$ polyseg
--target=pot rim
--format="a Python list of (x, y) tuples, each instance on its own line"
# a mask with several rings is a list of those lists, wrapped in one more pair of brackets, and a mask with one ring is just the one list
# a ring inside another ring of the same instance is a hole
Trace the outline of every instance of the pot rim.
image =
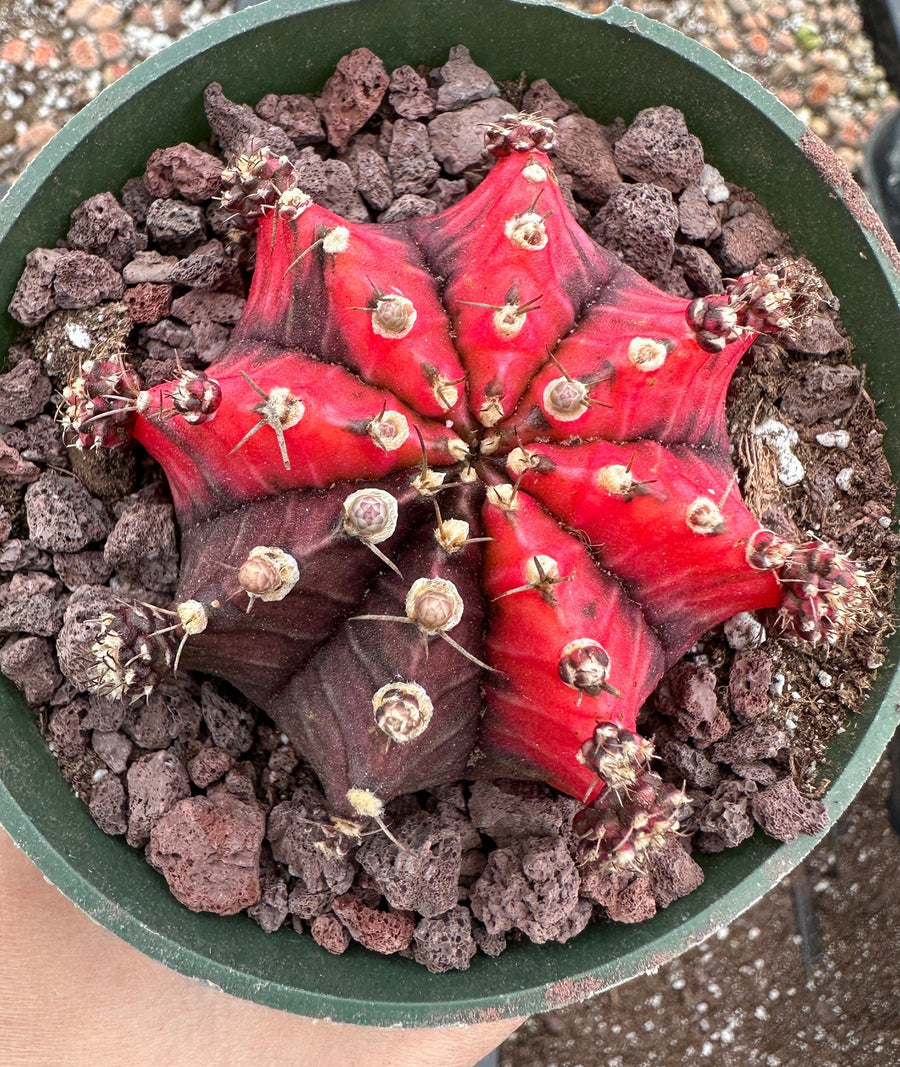
[[(106, 838), (66, 786), (15, 689), (3, 678), (0, 682), (0, 822), (53, 883), (91, 917), (163, 964), (241, 997), (300, 1014), (368, 1025), (435, 1026), (517, 1016), (563, 1006), (657, 968), (729, 923), (771, 889), (813, 849), (823, 835), (780, 845), (760, 835), (729, 853), (702, 858), (708, 883), (640, 927), (615, 927), (616, 954), (611, 959), (596, 959), (610, 940), (599, 923), (567, 945), (514, 944), (499, 959), (477, 956), (470, 971), (435, 976), (407, 961), (355, 951), (335, 959), (287, 930), (266, 936), (245, 916), (224, 920), (234, 928), (225, 934), (219, 917), (189, 913), (173, 899), (148, 898), (148, 878), (163, 880), (122, 840)], [(790, 164), (810, 188), (822, 186), (815, 210), (833, 212), (841, 246), (835, 255), (815, 256), (817, 218), (790, 233), (798, 250), (809, 252), (852, 312), (861, 291), (871, 300), (852, 321), (863, 326), (862, 360), (900, 330), (900, 279), (891, 264), (891, 249), (870, 219), (860, 219), (851, 184), (826, 179), (798, 146), (807, 135), (804, 125), (760, 85), (709, 50), (668, 27), (617, 6), (596, 17), (544, 0), (341, 0), (272, 0), (219, 20), (168, 47), (121, 78), (70, 120), (29, 166), (0, 204), (0, 248), (8, 240), (21, 250), (40, 246), (40, 234), (64, 232), (69, 210), (101, 187), (73, 190), (69, 183), (72, 159), (95, 143), (94, 135), (162, 79), (215, 68), (215, 56), (249, 34), (288, 32), (296, 19), (338, 17), (350, 31), (349, 8), (355, 9), (351, 45), (366, 42), (362, 26), (405, 12), (411, 20), (469, 19), (471, 37), (492, 12), (546, 40), (551, 26), (589, 42), (606, 40), (622, 69), (647, 46), (689, 68), (704, 86), (714, 83), (737, 112), (743, 105), (767, 135), (757, 146), (764, 159), (746, 164), (771, 189), (765, 161), (790, 152)], [(842, 767), (824, 798), (831, 823), (838, 819), (874, 767), (894, 729), (900, 689), (898, 638), (863, 710), (836, 741), (831, 759)], [(693, 117), (687, 100), (688, 125), (716, 150), (715, 127)], [(34, 212), (49, 188), (60, 194), (39, 219)], [(131, 160), (124, 159), (106, 187), (120, 188)], [(785, 212), (759, 194), (783, 229)], [(597, 94), (583, 79), (574, 87), (588, 99)], [(871, 324), (873, 306), (887, 320), (876, 329)], [(345, 994), (348, 969), (357, 977)], [(637, 101), (654, 89), (634, 90)], [(60, 783), (44, 788), (52, 772)], [(713, 891), (724, 878), (725, 892)]]

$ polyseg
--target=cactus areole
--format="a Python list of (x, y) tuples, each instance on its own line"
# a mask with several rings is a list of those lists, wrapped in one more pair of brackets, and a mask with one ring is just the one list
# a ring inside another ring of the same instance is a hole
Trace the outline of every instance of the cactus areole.
[[(223, 175), (223, 200), (243, 229), (257, 229), (257, 260), (248, 302), (227, 350), (207, 369), (149, 389), (120, 357), (87, 362), (65, 392), (68, 431), (83, 449), (140, 442), (166, 470), (182, 531), (182, 564), (178, 600), (164, 623), (124, 605), (104, 618), (95, 646), (97, 691), (131, 699), (151, 690), (168, 671), (193, 668), (223, 677), (263, 708), (318, 774), (336, 817), (381, 820), (384, 805), (397, 795), (471, 776), (537, 778), (585, 802), (581, 828), (624, 859), (676, 826), (682, 795), (649, 771), (650, 746), (635, 733), (638, 711), (663, 674), (710, 628), (742, 611), (776, 611), (782, 631), (816, 643), (836, 643), (857, 623), (867, 591), (863, 574), (825, 543), (788, 543), (762, 527), (742, 502), (729, 454), (723, 401), (733, 370), (759, 331), (776, 332), (800, 312), (805, 282), (796, 264), (756, 270), (734, 281), (727, 293), (690, 301), (658, 290), (593, 241), (574, 221), (553, 173), (553, 123), (517, 114), (490, 129), (485, 142), (497, 161), (483, 182), (460, 202), (437, 215), (384, 225), (349, 223), (313, 202), (298, 186), (292, 163), (265, 150), (234, 160)], [(646, 792), (641, 832), (611, 833), (598, 804), (604, 790)]]

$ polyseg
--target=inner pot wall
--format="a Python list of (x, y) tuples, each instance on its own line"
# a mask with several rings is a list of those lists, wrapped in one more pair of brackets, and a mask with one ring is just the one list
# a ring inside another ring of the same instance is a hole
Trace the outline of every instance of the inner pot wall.
[[(837, 190), (797, 146), (805, 127), (758, 84), (706, 49), (659, 24), (616, 6), (598, 17), (528, 0), (270, 0), (201, 30), (144, 63), (107, 89), (54, 137), (0, 205), (0, 306), (6, 308), (29, 250), (55, 244), (79, 201), (142, 173), (147, 158), (157, 147), (209, 137), (201, 99), (207, 83), (219, 80), (229, 98), (254, 103), (267, 92), (316, 92), (344, 53), (365, 44), (389, 66), (443, 63), (451, 46), (463, 42), (496, 79), (545, 78), (602, 124), (663, 102), (680, 109), (705, 146), (706, 158), (731, 180), (753, 190), (799, 251), (816, 263), (841, 301), (843, 318), (888, 428), (887, 451), (895, 470), (900, 466), (898, 397), (891, 392), (893, 345), (900, 332), (899, 282), (874, 224), (857, 222)], [(63, 779), (21, 697), (5, 679), (0, 679), (0, 820), (47, 877), (97, 921), (166, 965), (251, 1000), (301, 1014), (367, 1025), (446, 1025), (548, 1010), (609, 988), (673, 958), (752, 905), (809, 853), (817, 838), (782, 846), (760, 834), (738, 849), (700, 859), (707, 875), (704, 886), (638, 927), (598, 923), (567, 945), (516, 943), (495, 960), (479, 954), (469, 971), (434, 975), (403, 959), (376, 956), (355, 947), (336, 958), (287, 930), (266, 936), (247, 916), (226, 919), (188, 912), (170, 894), (163, 879), (125, 841), (102, 834)], [(841, 814), (870, 772), (894, 729), (900, 684), (895, 677), (900, 636), (896, 635), (867, 705), (832, 747), (826, 803), (832, 821)], [(19, 328), (5, 313), (0, 324), (0, 344), (9, 345)]]

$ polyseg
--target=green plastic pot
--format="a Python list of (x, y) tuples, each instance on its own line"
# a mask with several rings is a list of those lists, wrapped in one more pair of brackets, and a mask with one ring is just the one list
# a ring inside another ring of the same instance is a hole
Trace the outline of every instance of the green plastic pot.
[[(450, 47), (463, 42), (496, 79), (545, 77), (598, 121), (631, 120), (641, 108), (664, 103), (680, 108), (704, 143), (707, 159), (730, 179), (754, 190), (797, 249), (818, 265), (842, 303), (844, 320), (888, 428), (889, 457), (897, 470), (900, 416), (892, 372), (900, 326), (898, 277), (877, 219), (825, 150), (810, 155), (804, 126), (760, 86), (711, 52), (659, 24), (616, 6), (597, 18), (526, 0), (269, 0), (193, 34), (130, 72), (74, 118), (39, 155), (0, 205), (0, 306), (7, 306), (29, 250), (53, 244), (66, 230), (69, 213), (82, 199), (139, 175), (154, 148), (208, 136), (202, 105), (203, 89), (216, 79), (232, 99), (254, 103), (267, 92), (317, 91), (343, 53), (365, 44), (389, 66), (442, 63)], [(433, 975), (409, 961), (352, 950), (335, 958), (288, 930), (266, 936), (250, 919), (193, 914), (178, 904), (140, 853), (101, 832), (66, 785), (19, 694), (5, 683), (0, 704), (0, 821), (51, 881), (93, 918), (153, 958), (241, 997), (304, 1015), (368, 1025), (433, 1026), (520, 1015), (554, 1008), (614, 986), (672, 959), (747, 909), (803, 859), (817, 839), (780, 845), (759, 835), (738, 849), (703, 859), (707, 879), (700, 889), (640, 926), (597, 923), (567, 945), (515, 943), (500, 958), (477, 957), (468, 972)], [(866, 706), (834, 744), (824, 774), (832, 783), (825, 798), (832, 821), (841, 814), (872, 770), (895, 726), (899, 684), (896, 674), (898, 634)], [(2, 351), (16, 334), (8, 315), (0, 323)]]

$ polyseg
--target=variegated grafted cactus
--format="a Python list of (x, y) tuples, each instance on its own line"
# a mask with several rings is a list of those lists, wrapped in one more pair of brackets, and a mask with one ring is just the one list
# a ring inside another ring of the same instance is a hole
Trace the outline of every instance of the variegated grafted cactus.
[(681, 795), (649, 769), (650, 745), (635, 734), (638, 711), (663, 674), (710, 628), (741, 611), (777, 609), (784, 630), (813, 642), (837, 642), (855, 623), (866, 591), (863, 574), (824, 543), (790, 544), (763, 528), (742, 502), (729, 454), (723, 400), (736, 365), (759, 331), (778, 331), (796, 312), (799, 271), (795, 264), (745, 274), (724, 294), (689, 301), (657, 290), (588, 237), (572, 218), (553, 172), (553, 124), (520, 114), (488, 132), (487, 146), (498, 160), (484, 181), (461, 202), (437, 215), (389, 225), (350, 224), (314, 203), (298, 186), (291, 162), (265, 152), (237, 159), (226, 171), (223, 199), (243, 227), (257, 229), (257, 260), (247, 306), (226, 352), (209, 367), (148, 390), (121, 359), (87, 363), (67, 391), (67, 423), (82, 447), (113, 446), (134, 438), (158, 460), (168, 476), (182, 532), (181, 591), (171, 613), (124, 607), (105, 618), (96, 643), (98, 689), (128, 698), (151, 689), (168, 670), (198, 668), (229, 680), (267, 712), (314, 768), (337, 816), (381, 818), (385, 803), (399, 794), (474, 775), (540, 779), (586, 803), (579, 830), (623, 863), (676, 828)]

